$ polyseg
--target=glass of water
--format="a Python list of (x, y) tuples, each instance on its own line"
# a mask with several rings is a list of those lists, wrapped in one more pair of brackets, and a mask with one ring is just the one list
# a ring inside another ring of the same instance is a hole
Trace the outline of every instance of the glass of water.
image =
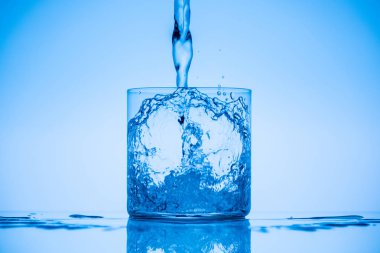
[(243, 217), (249, 213), (250, 209), (251, 177), (251, 90), (239, 88), (209, 88), (136, 88), (127, 90), (127, 109), (128, 127), (127, 140), (127, 199), (128, 211), (131, 216), (137, 218), (210, 218), (210, 219)]

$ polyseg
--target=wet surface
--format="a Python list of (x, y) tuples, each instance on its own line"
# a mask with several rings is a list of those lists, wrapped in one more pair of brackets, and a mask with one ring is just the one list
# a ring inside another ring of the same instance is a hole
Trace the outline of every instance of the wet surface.
[[(326, 250), (322, 247), (327, 240), (333, 252), (355, 252), (354, 249), (358, 249), (362, 252), (378, 252), (380, 248), (380, 242), (377, 238), (380, 234), (380, 224), (379, 214), (361, 215), (336, 215), (326, 216), (273, 214), (269, 215), (264, 214), (253, 216), (249, 219), (212, 222), (208, 221), (174, 223), (157, 220), (139, 220), (129, 219), (126, 214), (98, 214), (76, 213), (71, 214), (55, 213), (0, 213), (0, 252), (60, 252), (83, 252), (89, 250), (93, 252), (102, 252), (107, 251), (128, 253), (133, 252), (276, 252), (280, 250), (284, 252), (302, 252), (301, 249), (310, 252), (320, 252)], [(56, 242), (49, 247), (44, 247), (49, 244), (47, 240)], [(97, 244), (106, 243), (101, 247)], [(79, 243), (81, 247), (74, 247)], [(314, 245), (313, 250), (308, 247)], [(313, 244), (322, 245), (317, 247)]]
[(254, 227), (253, 225), (252, 229), (260, 232), (267, 233), (269, 229), (285, 229), (297, 231), (310, 232), (315, 232), (319, 230), (326, 230), (338, 228), (351, 227), (365, 227), (373, 225), (380, 223), (380, 219), (366, 219), (362, 216), (358, 215), (348, 215), (344, 216), (332, 216), (310, 217), (303, 217), (297, 218), (291, 217), (286, 220), (291, 224), (281, 224), (281, 222), (286, 222), (283, 220), (278, 220), (279, 225), (262, 226)]
[[(67, 230), (101, 228), (106, 230), (123, 229), (127, 228), (128, 217), (105, 217), (98, 215), (72, 214), (67, 216), (62, 216), (59, 218), (53, 218), (49, 217), (45, 218), (43, 214), (30, 214), (21, 216), (0, 216), (0, 229), (19, 228), (58, 229), (69, 229)], [(368, 219), (359, 215), (346, 215), (344, 216), (332, 216), (310, 217), (298, 217), (263, 219), (245, 219), (246, 222), (251, 221), (249, 227), (252, 231), (266, 233), (275, 229), (285, 229), (309, 232), (314, 232), (321, 230), (349, 227), (360, 227), (375, 226), (380, 223), (380, 219)], [(184, 221), (179, 224), (193, 224), (208, 225), (221, 224), (223, 225), (232, 223), (236, 221)], [(172, 223), (165, 220), (152, 220), (148, 221), (140, 220), (132, 220), (136, 223), (141, 222), (146, 225), (150, 223), (155, 224), (159, 224), (162, 226), (167, 226)], [(268, 223), (265, 225), (257, 225), (257, 224)], [(78, 222), (78, 219), (86, 221)]]

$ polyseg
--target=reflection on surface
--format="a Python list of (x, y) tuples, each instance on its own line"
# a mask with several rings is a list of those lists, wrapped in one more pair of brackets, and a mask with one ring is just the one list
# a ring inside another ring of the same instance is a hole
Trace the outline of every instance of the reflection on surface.
[(223, 221), (198, 223), (171, 223), (153, 220), (146, 221), (144, 220), (137, 220), (129, 219), (127, 227), (127, 253), (144, 252), (156, 253), (167, 252), (205, 252), (246, 253), (251, 252), (250, 237), (250, 225), (248, 220)]

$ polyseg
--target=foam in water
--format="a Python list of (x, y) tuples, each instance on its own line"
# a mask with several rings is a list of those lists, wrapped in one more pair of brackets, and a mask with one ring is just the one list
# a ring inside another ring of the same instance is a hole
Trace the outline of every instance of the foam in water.
[(157, 212), (179, 214), (219, 213), (229, 212), (244, 215), (249, 211), (250, 193), (250, 123), (248, 107), (242, 97), (226, 102), (216, 98), (212, 98), (194, 88), (179, 88), (174, 93), (167, 95), (157, 95), (152, 98), (144, 100), (137, 115), (128, 122), (128, 209), (130, 213), (139, 212), (144, 213)]
[(190, 66), (193, 54), (192, 42), (192, 38), (190, 30), (190, 0), (175, 0), (174, 5), (174, 29), (172, 37), (172, 51), (174, 64), (176, 71), (177, 75), (176, 80), (177, 87), (187, 87), (188, 73)]

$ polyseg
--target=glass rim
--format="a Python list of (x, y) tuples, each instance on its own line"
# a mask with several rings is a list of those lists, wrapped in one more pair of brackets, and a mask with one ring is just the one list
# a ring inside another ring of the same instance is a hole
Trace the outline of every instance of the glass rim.
[(133, 93), (137, 93), (141, 92), (142, 93), (151, 92), (156, 91), (154, 92), (165, 91), (172, 92), (176, 90), (181, 88), (192, 89), (196, 89), (205, 90), (211, 92), (215, 91), (215, 92), (228, 90), (229, 91), (233, 91), (241, 93), (252, 93), (252, 90), (248, 88), (232, 87), (223, 86), (219, 87), (213, 87), (209, 86), (205, 87), (199, 87), (195, 86), (187, 87), (168, 87), (170, 86), (164, 87), (160, 87), (156, 86), (158, 87), (136, 87), (127, 89), (127, 94)]

